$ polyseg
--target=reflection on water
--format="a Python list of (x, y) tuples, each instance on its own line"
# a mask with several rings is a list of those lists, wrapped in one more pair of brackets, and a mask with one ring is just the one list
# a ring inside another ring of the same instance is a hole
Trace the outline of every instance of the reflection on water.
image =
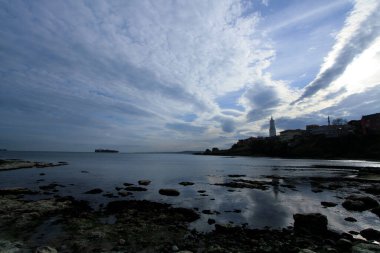
[[(63, 161), (69, 162), (68, 166), (50, 168), (28, 169), (1, 172), (0, 187), (27, 187), (38, 191), (40, 185), (47, 185), (53, 182), (66, 186), (57, 188), (59, 195), (71, 195), (79, 199), (89, 200), (96, 209), (99, 205), (116, 199), (106, 197), (101, 194), (90, 195), (82, 193), (94, 188), (100, 188), (117, 196), (116, 186), (122, 187), (124, 182), (136, 184), (138, 180), (147, 179), (152, 181), (145, 192), (134, 192), (132, 196), (126, 197), (118, 197), (118, 199), (144, 199), (169, 203), (183, 207), (196, 208), (200, 211), (205, 210), (217, 211), (220, 213), (202, 214), (200, 219), (190, 226), (203, 231), (211, 230), (215, 227), (206, 223), (209, 218), (215, 219), (218, 224), (246, 224), (253, 228), (261, 228), (267, 226), (278, 228), (292, 225), (292, 214), (300, 212), (319, 212), (327, 215), (331, 228), (344, 231), (353, 230), (358, 231), (366, 227), (380, 228), (380, 223), (373, 213), (351, 213), (341, 207), (343, 192), (327, 190), (317, 193), (311, 191), (310, 181), (304, 179), (310, 177), (341, 177), (352, 176), (357, 170), (350, 168), (342, 169), (314, 168), (315, 165), (336, 166), (369, 166), (380, 167), (380, 163), (363, 161), (331, 160), (285, 159), (238, 157), (227, 159), (223, 157), (185, 155), (175, 154), (120, 154), (86, 153), (30, 152), (1, 152), (0, 159), (17, 158), (28, 160), (52, 162)], [(228, 174), (246, 175), (241, 179), (266, 181), (269, 186), (268, 190), (231, 188), (215, 185), (233, 180)], [(170, 197), (159, 195), (159, 188), (174, 188), (180, 191), (180, 197)], [(338, 206), (331, 208), (322, 208), (320, 201), (327, 201), (336, 202)], [(355, 223), (345, 222), (344, 218), (349, 216), (355, 217), (359, 221)], [(191, 186), (184, 186), (177, 184), (183, 181), (190, 181), (196, 183)], [(113, 222), (111, 218), (105, 222)], [(41, 196), (45, 198), (50, 196)]]

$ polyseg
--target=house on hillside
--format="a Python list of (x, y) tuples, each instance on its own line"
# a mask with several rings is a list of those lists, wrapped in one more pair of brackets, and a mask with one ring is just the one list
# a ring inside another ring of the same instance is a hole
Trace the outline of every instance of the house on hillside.
[(362, 131), (364, 135), (371, 135), (376, 134), (376, 135), (380, 134), (380, 113), (375, 113), (377, 114), (374, 114), (362, 116), (361, 121)]
[(305, 134), (307, 132), (304, 130), (300, 129), (297, 129), (293, 130), (285, 130), (280, 132), (280, 141), (287, 142), (285, 141), (290, 141), (297, 137), (297, 136), (301, 136)]

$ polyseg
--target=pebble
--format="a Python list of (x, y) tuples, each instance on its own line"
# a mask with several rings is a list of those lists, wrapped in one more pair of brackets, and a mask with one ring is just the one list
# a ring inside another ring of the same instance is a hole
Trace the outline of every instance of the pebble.
[(180, 249), (175, 245), (173, 245), (172, 247), (172, 251), (176, 252)]
[(56, 249), (49, 246), (41, 246), (43, 247), (38, 247), (35, 252), (36, 253), (57, 253), (57, 250)]

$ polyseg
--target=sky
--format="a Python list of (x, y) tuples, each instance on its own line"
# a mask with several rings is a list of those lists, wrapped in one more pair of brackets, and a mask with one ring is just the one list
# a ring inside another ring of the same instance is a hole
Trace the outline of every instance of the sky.
[(328, 118), (359, 119), (364, 115), (380, 112), (380, 1), (374, 0), (177, 0), (93, 0), (89, 1), (69, 0), (65, 1), (51, 0), (0, 0), (0, 148), (14, 150), (75, 151), (92, 151), (96, 148), (118, 149), (123, 152), (202, 150), (212, 147), (227, 148), (238, 140), (254, 136), (269, 136), (269, 117), (275, 118), (277, 130), (304, 128), (308, 124), (326, 124)]

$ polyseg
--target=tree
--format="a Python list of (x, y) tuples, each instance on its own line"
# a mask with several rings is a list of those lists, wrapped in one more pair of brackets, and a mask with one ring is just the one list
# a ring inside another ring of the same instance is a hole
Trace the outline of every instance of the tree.
[(345, 125), (347, 124), (347, 120), (342, 118), (337, 118), (332, 121), (332, 125)]

